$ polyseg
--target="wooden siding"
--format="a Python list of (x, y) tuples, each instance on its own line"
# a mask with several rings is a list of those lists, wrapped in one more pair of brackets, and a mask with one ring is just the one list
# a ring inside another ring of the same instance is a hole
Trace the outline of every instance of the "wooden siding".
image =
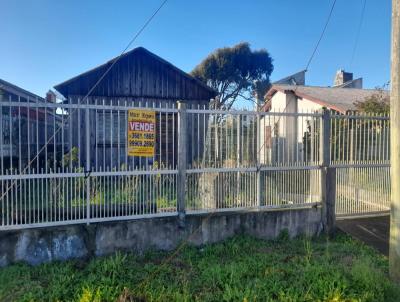
[[(123, 98), (89, 97), (87, 101), (89, 104), (122, 106), (127, 108), (119, 111), (115, 110), (89, 109), (90, 119), (90, 147), (91, 161), (90, 165), (97, 170), (118, 167), (125, 163), (131, 168), (146, 164), (147, 159), (129, 158), (126, 163), (126, 122), (125, 115), (127, 109), (140, 107), (155, 109), (157, 113), (157, 108), (176, 108), (176, 102), (170, 101), (160, 102), (160, 100), (144, 98)], [(168, 113), (168, 119), (165, 114), (156, 113), (156, 139), (154, 164), (156, 160), (158, 165), (173, 167), (176, 167), (178, 155), (177, 152), (177, 140), (178, 118), (176, 113)], [(204, 148), (203, 144), (207, 129), (204, 123), (208, 120), (196, 115), (188, 120), (188, 136), (187, 157), (189, 164), (197, 161), (202, 157)], [(86, 130), (85, 109), (74, 110), (70, 117), (69, 124), (70, 132), (67, 139), (70, 146), (78, 148), (80, 157), (80, 166), (84, 167), (86, 155)], [(187, 108), (206, 109), (208, 106), (208, 101), (188, 103)], [(71, 103), (82, 102), (82, 97), (78, 96), (74, 96), (67, 100)], [(120, 136), (119, 145), (117, 139), (118, 125), (120, 129)], [(113, 139), (111, 139), (111, 125), (112, 123)], [(112, 120), (111, 124), (111, 114), (113, 114)]]
[[(91, 93), (91, 95), (87, 100), (83, 100), (87, 93), (110, 67), (113, 61), (109, 62), (56, 86), (57, 90), (66, 97), (68, 103), (85, 103), (103, 105), (114, 105), (126, 107), (120, 113), (129, 108), (141, 107), (148, 108), (176, 108), (176, 101), (185, 101), (188, 108), (198, 108), (207, 109), (211, 98), (215, 97), (215, 92), (205, 85), (161, 58), (143, 48), (136, 48), (123, 56), (113, 67)], [(126, 152), (125, 142), (99, 142), (99, 113), (104, 114), (103, 110), (91, 109), (89, 120), (85, 121), (85, 110), (78, 110), (71, 114), (69, 139), (71, 147), (79, 147), (80, 165), (85, 164), (86, 152), (86, 132), (85, 128), (86, 122), (90, 123), (90, 133), (91, 167), (105, 169), (114, 167), (126, 162)], [(164, 128), (157, 132), (156, 155), (154, 161), (161, 161), (156, 164), (167, 164), (175, 167), (177, 160), (177, 128), (177, 115), (171, 120), (172, 112), (167, 120), (157, 117), (157, 126), (160, 122), (168, 124), (168, 134)], [(196, 131), (194, 127), (201, 124), (201, 129), (205, 128), (201, 121), (188, 120), (188, 125), (190, 129), (189, 134), (188, 161), (193, 162), (202, 155), (203, 147), (204, 133), (197, 134), (196, 149), (192, 145), (192, 137)], [(108, 111), (110, 121), (107, 122), (111, 129), (105, 129), (106, 133), (117, 132), (117, 127), (112, 116)], [(120, 136), (126, 136), (126, 128), (120, 131)], [(136, 167), (137, 163), (133, 161), (126, 164)], [(120, 122), (126, 127), (126, 122), (119, 117)]]

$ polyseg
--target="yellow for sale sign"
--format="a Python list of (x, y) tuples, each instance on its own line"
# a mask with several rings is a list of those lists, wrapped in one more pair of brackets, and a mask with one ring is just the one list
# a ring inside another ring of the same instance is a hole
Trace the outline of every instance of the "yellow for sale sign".
[(127, 135), (128, 149), (127, 151), (129, 156), (150, 157), (154, 157), (155, 144), (156, 128), (156, 119), (154, 111), (146, 110), (128, 110), (128, 128)]

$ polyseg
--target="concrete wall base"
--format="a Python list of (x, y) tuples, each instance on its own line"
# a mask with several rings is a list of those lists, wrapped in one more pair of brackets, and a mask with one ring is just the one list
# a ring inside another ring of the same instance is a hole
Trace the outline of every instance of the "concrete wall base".
[(319, 235), (322, 230), (321, 208), (307, 208), (286, 210), (216, 213), (212, 214), (186, 215), (184, 228), (180, 227), (178, 217), (169, 217), (142, 219), (127, 221), (98, 223), (89, 225), (72, 225), (60, 227), (52, 227), (36, 229), (27, 229), (15, 231), (0, 232), (0, 266), (5, 266), (18, 262), (25, 262), (32, 265), (54, 261), (61, 261), (71, 259), (84, 259), (111, 254), (117, 251), (126, 251), (142, 253), (148, 250), (173, 250), (183, 241), (188, 239), (189, 244), (196, 246), (222, 241), (237, 234), (246, 234), (264, 239), (274, 239), (283, 231), (287, 231), (291, 238), (303, 234), (310, 236)]

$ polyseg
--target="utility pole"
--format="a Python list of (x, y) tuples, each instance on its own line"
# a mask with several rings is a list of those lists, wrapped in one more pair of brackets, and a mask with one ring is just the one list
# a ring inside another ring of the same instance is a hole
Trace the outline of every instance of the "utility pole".
[(391, 55), (391, 73), (390, 114), (390, 145), (391, 167), (391, 208), (389, 252), (389, 267), (390, 275), (393, 281), (400, 283), (400, 43), (400, 0), (392, 0), (392, 22)]

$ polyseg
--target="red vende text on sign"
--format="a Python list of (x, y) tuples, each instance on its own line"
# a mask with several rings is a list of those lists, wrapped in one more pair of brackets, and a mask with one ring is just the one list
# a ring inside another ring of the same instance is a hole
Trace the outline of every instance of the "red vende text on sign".
[(129, 130), (132, 131), (139, 131), (154, 132), (154, 123), (144, 122), (131, 122), (131, 120), (128, 124), (129, 126)]

